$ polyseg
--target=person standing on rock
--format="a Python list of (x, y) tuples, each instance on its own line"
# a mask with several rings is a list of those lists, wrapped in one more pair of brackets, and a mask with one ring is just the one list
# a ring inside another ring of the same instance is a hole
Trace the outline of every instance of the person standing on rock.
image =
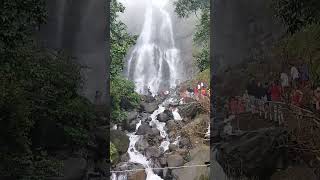
[(293, 65), (291, 67), (291, 74), (292, 86), (296, 86), (298, 84), (299, 78), (299, 72), (297, 68)]
[(281, 84), (282, 88), (285, 101), (288, 101), (289, 99), (289, 92), (288, 94), (289, 88), (289, 78), (287, 74), (283, 71), (280, 75)]

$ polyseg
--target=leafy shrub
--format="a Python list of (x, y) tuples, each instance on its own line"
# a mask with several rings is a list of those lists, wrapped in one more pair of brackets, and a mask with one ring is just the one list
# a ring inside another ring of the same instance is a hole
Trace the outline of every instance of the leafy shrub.
[(111, 80), (110, 89), (111, 89), (110, 93), (111, 99), (112, 104), (110, 105), (112, 106), (111, 119), (114, 122), (119, 122), (123, 120), (126, 118), (126, 114), (123, 109), (120, 105), (122, 98), (126, 97), (128, 103), (131, 103), (131, 106), (136, 107), (138, 106), (140, 100), (140, 96), (134, 91), (135, 85), (134, 87), (134, 83), (120, 76), (117, 76)]
[(118, 151), (115, 146), (111, 141), (110, 144), (110, 157), (111, 163), (114, 163), (119, 158), (119, 154)]

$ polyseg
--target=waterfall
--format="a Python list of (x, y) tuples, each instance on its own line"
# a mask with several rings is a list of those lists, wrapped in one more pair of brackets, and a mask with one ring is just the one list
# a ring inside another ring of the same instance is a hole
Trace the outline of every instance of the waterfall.
[(180, 51), (176, 48), (174, 38), (171, 17), (164, 7), (168, 4), (168, 0), (152, 0), (147, 3), (144, 22), (142, 30), (136, 44), (133, 48), (128, 57), (127, 64), (127, 70), (126, 74), (129, 80), (133, 81), (135, 83), (137, 93), (146, 94), (148, 87), (152, 94), (156, 94), (160, 91), (175, 87), (181, 77), (179, 69), (180, 63)]

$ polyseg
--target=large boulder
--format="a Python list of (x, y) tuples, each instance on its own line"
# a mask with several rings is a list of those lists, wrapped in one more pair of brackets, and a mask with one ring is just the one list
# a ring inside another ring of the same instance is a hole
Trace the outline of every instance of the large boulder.
[[(118, 171), (131, 170), (140, 169), (144, 169), (144, 168), (141, 164), (133, 163), (122, 163), (118, 164), (116, 168), (114, 169)], [(130, 180), (144, 180), (146, 179), (146, 175), (145, 170), (140, 170), (142, 171), (138, 170), (140, 171), (132, 171), (127, 173), (127, 179)]]
[(174, 130), (177, 126), (178, 125), (175, 120), (170, 120), (166, 123), (166, 127), (168, 131), (170, 131)]
[(145, 180), (146, 178), (146, 174), (145, 170), (138, 170), (140, 171), (131, 172), (129, 173), (127, 179), (130, 180)]
[(145, 154), (147, 158), (157, 158), (161, 156), (161, 152), (159, 148), (152, 146), (154, 147), (149, 147), (145, 150)]
[(136, 111), (129, 111), (131, 112), (127, 112), (127, 118), (126, 118), (129, 122), (137, 118), (138, 114), (138, 112)]
[(110, 140), (116, 147), (119, 153), (122, 154), (126, 153), (129, 147), (129, 142), (130, 144), (129, 138), (123, 131), (115, 130), (110, 130)]
[(178, 149), (178, 145), (174, 144), (171, 143), (169, 146), (169, 151), (176, 151)]
[(155, 97), (148, 95), (145, 95), (141, 96), (142, 101), (149, 103), (154, 102), (156, 101)]
[(152, 134), (152, 131), (153, 133), (151, 126), (150, 128), (149, 124), (145, 123), (142, 123), (139, 127), (137, 131), (136, 130), (136, 135), (141, 135)]
[(180, 107), (179, 108), (179, 113), (181, 117), (186, 118), (194, 119), (201, 111), (201, 107), (199, 103), (192, 103), (190, 104), (186, 104)]
[(139, 121), (139, 119), (137, 119), (138, 115), (138, 112), (136, 111), (129, 111), (131, 112), (127, 112), (127, 117), (122, 123), (122, 128), (123, 126), (124, 130), (129, 130), (127, 131), (132, 132), (136, 130), (136, 125)]
[[(246, 132), (237, 135), (229, 136), (225, 143), (223, 143), (217, 147), (217, 160), (226, 172), (227, 168), (230, 172), (242, 172), (244, 176), (251, 177), (270, 177), (279, 163), (279, 160), (285, 160), (287, 149), (283, 146), (278, 146), (286, 143), (288, 138), (288, 135), (286, 131), (280, 128), (270, 128), (266, 129), (261, 129), (256, 131)], [(235, 174), (229, 174), (232, 176), (238, 177), (242, 174), (233, 173)]]
[(142, 152), (149, 147), (149, 146), (148, 142), (146, 138), (141, 138), (136, 142), (135, 147), (137, 151)]
[[(176, 169), (172, 171), (173, 176), (178, 180), (194, 180), (209, 179), (209, 167), (196, 167), (192, 168), (187, 168), (189, 169), (184, 168), (180, 169)], [(210, 147), (205, 145), (204, 145), (197, 147), (190, 152), (190, 162), (184, 164), (185, 166), (197, 164), (201, 165), (205, 165), (206, 162), (210, 162)]]
[(144, 102), (142, 102), (140, 106), (141, 106), (141, 110), (144, 112), (150, 113), (150, 114), (154, 112), (154, 111), (158, 109), (158, 104), (155, 102), (148, 103)]
[(160, 130), (159, 130), (156, 128), (152, 128), (152, 130), (150, 134), (156, 136), (160, 136)]
[(173, 119), (173, 115), (171, 111), (167, 110), (163, 111), (165, 112), (160, 113), (157, 117), (157, 119), (161, 122), (166, 122), (171, 119)]
[(171, 154), (173, 155), (169, 155), (167, 158), (167, 163), (169, 167), (175, 167), (182, 166), (184, 164), (184, 160), (183, 157), (177, 154)]

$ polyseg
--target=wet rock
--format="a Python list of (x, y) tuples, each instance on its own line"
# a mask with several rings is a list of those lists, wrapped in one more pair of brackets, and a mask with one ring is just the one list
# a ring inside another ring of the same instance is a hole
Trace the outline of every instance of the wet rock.
[(152, 128), (147, 124), (141, 124), (136, 132), (136, 135), (141, 135), (152, 134)]
[(129, 111), (131, 112), (127, 112), (127, 118), (126, 118), (129, 122), (137, 118), (138, 114), (138, 112), (136, 111)]
[(191, 146), (191, 140), (190, 142), (189, 138), (185, 137), (182, 137), (179, 142), (179, 146), (180, 148), (189, 147)]
[(138, 150), (136, 151), (142, 152), (148, 147), (149, 147), (148, 141), (144, 138), (139, 138), (141, 139), (137, 141), (135, 145), (135, 148)]
[(175, 154), (171, 155), (170, 154), (167, 158), (167, 162), (169, 167), (175, 167), (182, 166), (184, 164), (184, 160), (182, 156)]
[(125, 130), (128, 130), (130, 132), (134, 132), (136, 129), (136, 124), (140, 123), (139, 122), (139, 120), (137, 119), (133, 120), (128, 124), (130, 125), (126, 126)]
[[(185, 169), (185, 168), (180, 169), (176, 169), (172, 171), (173, 176), (178, 180), (199, 180), (203, 178), (204, 179), (209, 179), (209, 167), (196, 167), (192, 168)], [(203, 165), (208, 161), (210, 161), (210, 147), (208, 146), (203, 145), (203, 146), (196, 147), (195, 149), (191, 150), (190, 155), (190, 162), (183, 164), (187, 166), (190, 165), (198, 164)]]
[(163, 139), (161, 136), (157, 135), (148, 134), (146, 135), (145, 136), (145, 137), (147, 140), (150, 146), (156, 146), (158, 147), (162, 141)]
[(150, 123), (152, 120), (152, 118), (150, 117), (146, 118), (145, 121), (146, 123)]
[(171, 131), (175, 129), (178, 125), (175, 120), (170, 120), (166, 123), (166, 127), (168, 131)]
[(142, 102), (141, 105), (142, 112), (143, 111), (151, 114), (152, 113), (156, 110), (158, 109), (158, 104), (154, 102), (150, 103)]
[(126, 179), (131, 180), (145, 180), (146, 178), (146, 174), (145, 170), (143, 170), (139, 171), (131, 172), (128, 174), (128, 178)]
[(121, 155), (120, 160), (121, 162), (125, 162), (129, 161), (130, 158), (128, 153), (124, 153), (126, 154)]
[(169, 147), (169, 151), (174, 151), (178, 149), (178, 146), (175, 144), (170, 144)]
[(126, 153), (128, 149), (129, 145), (129, 138), (123, 131), (115, 130), (110, 130), (110, 140), (116, 147), (119, 153), (122, 154)]
[(163, 157), (159, 159), (159, 164), (160, 162), (161, 166), (165, 166), (167, 163), (167, 161), (165, 157)]
[(152, 128), (152, 129), (151, 133), (152, 131), (151, 135), (158, 136), (160, 136), (160, 131), (156, 128)]
[(155, 97), (147, 95), (143, 95), (142, 97), (141, 95), (142, 101), (149, 103), (155, 102), (156, 101)]
[[(162, 167), (160, 161), (159, 163), (159, 159), (158, 161), (157, 159), (153, 161), (153, 167), (157, 168), (161, 168)], [(161, 169), (154, 169), (153, 172), (161, 177), (162, 175), (163, 177), (163, 170)]]
[[(119, 163), (115, 169), (116, 170), (129, 170), (140, 169), (144, 169), (143, 165), (135, 163)], [(127, 175), (127, 179), (130, 180), (144, 180), (146, 179), (146, 175), (145, 170), (140, 170), (142, 171), (133, 171), (128, 173)]]
[(159, 148), (155, 147), (149, 147), (145, 150), (145, 154), (147, 158), (157, 158), (161, 156), (161, 153)]
[(157, 117), (157, 119), (161, 122), (166, 122), (171, 119), (173, 119), (173, 115), (171, 111), (167, 110), (163, 111), (165, 112), (160, 113)]
[(179, 109), (179, 113), (185, 120), (185, 118), (194, 119), (198, 114), (199, 113), (201, 112), (201, 107), (199, 103), (194, 103), (190, 104), (187, 104), (183, 106), (182, 105)]

